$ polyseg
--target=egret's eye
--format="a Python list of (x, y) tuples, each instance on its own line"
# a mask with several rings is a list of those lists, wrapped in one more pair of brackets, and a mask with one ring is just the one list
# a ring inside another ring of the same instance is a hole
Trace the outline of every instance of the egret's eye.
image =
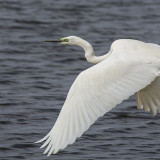
[(68, 42), (68, 39), (64, 39), (65, 42)]

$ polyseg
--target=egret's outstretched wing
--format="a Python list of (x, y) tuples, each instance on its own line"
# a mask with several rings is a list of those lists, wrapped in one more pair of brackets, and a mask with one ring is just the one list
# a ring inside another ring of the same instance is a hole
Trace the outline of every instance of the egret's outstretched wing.
[(47, 146), (47, 147), (44, 153), (48, 152), (48, 156), (53, 153), (57, 153), (60, 149), (64, 149), (68, 144), (72, 144), (76, 139), (76, 138), (81, 136), (99, 117), (103, 115), (125, 99), (132, 95), (136, 92), (143, 88), (154, 80), (157, 74), (155, 74), (158, 70), (156, 64), (150, 63), (143, 63), (143, 62), (124, 60), (126, 58), (120, 59), (118, 55), (113, 52), (109, 58), (94, 66), (84, 71), (77, 77), (72, 86), (69, 92), (66, 100), (61, 111), (57, 120), (54, 126), (48, 134), (43, 139), (37, 142), (46, 141), (41, 148)]
[(154, 116), (158, 113), (156, 112), (160, 112), (160, 77), (157, 77), (154, 81), (143, 89), (136, 93), (137, 108), (139, 109), (143, 109), (147, 112), (151, 111), (152, 115)]

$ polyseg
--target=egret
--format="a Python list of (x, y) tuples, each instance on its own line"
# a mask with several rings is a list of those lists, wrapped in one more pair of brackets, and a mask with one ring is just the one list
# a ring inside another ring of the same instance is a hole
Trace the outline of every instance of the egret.
[(42, 139), (36, 142), (38, 143), (44, 141), (45, 141), (41, 148), (46, 147), (44, 154), (48, 153), (48, 156), (56, 153), (60, 150), (64, 149), (68, 145), (74, 143), (76, 139), (82, 135), (98, 118), (102, 116), (124, 100), (128, 99), (132, 95), (136, 93), (137, 109), (143, 109), (147, 112), (151, 112), (153, 116), (160, 112), (160, 64), (160, 46), (155, 44), (150, 43), (146, 43), (141, 41), (130, 39), (120, 39), (113, 42), (108, 53), (104, 55), (99, 57), (95, 56), (94, 51), (90, 43), (86, 41), (81, 38), (74, 36), (70, 36), (57, 40), (46, 40), (46, 42), (55, 42), (63, 44), (74, 45), (84, 48), (86, 60), (91, 63), (95, 64), (95, 65), (87, 69), (79, 74), (72, 85), (63, 106), (57, 119), (53, 127), (49, 133)]

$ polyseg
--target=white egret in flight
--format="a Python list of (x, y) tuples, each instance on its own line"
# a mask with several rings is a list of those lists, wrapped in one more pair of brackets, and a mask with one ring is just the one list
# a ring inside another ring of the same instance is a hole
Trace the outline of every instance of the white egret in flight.
[(160, 46), (155, 44), (149, 43), (145, 43), (137, 40), (127, 39), (120, 39), (113, 42), (111, 46), (110, 51), (106, 54), (102, 56), (97, 57), (94, 55), (94, 51), (90, 43), (78, 37), (74, 36), (70, 36), (57, 40), (48, 40), (45, 42), (57, 42), (63, 44), (74, 45), (82, 47), (84, 50), (87, 61), (96, 65), (93, 66), (80, 73), (72, 85), (62, 108), (56, 122), (51, 130), (44, 138), (37, 142), (38, 143), (44, 141), (46, 142), (40, 148), (47, 147), (43, 154), (48, 153), (48, 156), (57, 153), (60, 149), (64, 149), (68, 144), (74, 143), (76, 139), (82, 135), (98, 118), (102, 116), (124, 100), (128, 99), (132, 95), (136, 93), (137, 109), (143, 109), (148, 112), (150, 111), (153, 116), (160, 112), (160, 71)]

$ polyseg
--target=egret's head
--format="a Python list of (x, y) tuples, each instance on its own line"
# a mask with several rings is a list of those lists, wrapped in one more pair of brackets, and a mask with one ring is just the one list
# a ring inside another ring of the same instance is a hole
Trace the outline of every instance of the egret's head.
[(77, 45), (78, 43), (81, 39), (81, 38), (74, 36), (67, 36), (69, 37), (65, 37), (57, 40), (45, 40), (45, 42), (53, 42), (63, 44), (73, 45)]

